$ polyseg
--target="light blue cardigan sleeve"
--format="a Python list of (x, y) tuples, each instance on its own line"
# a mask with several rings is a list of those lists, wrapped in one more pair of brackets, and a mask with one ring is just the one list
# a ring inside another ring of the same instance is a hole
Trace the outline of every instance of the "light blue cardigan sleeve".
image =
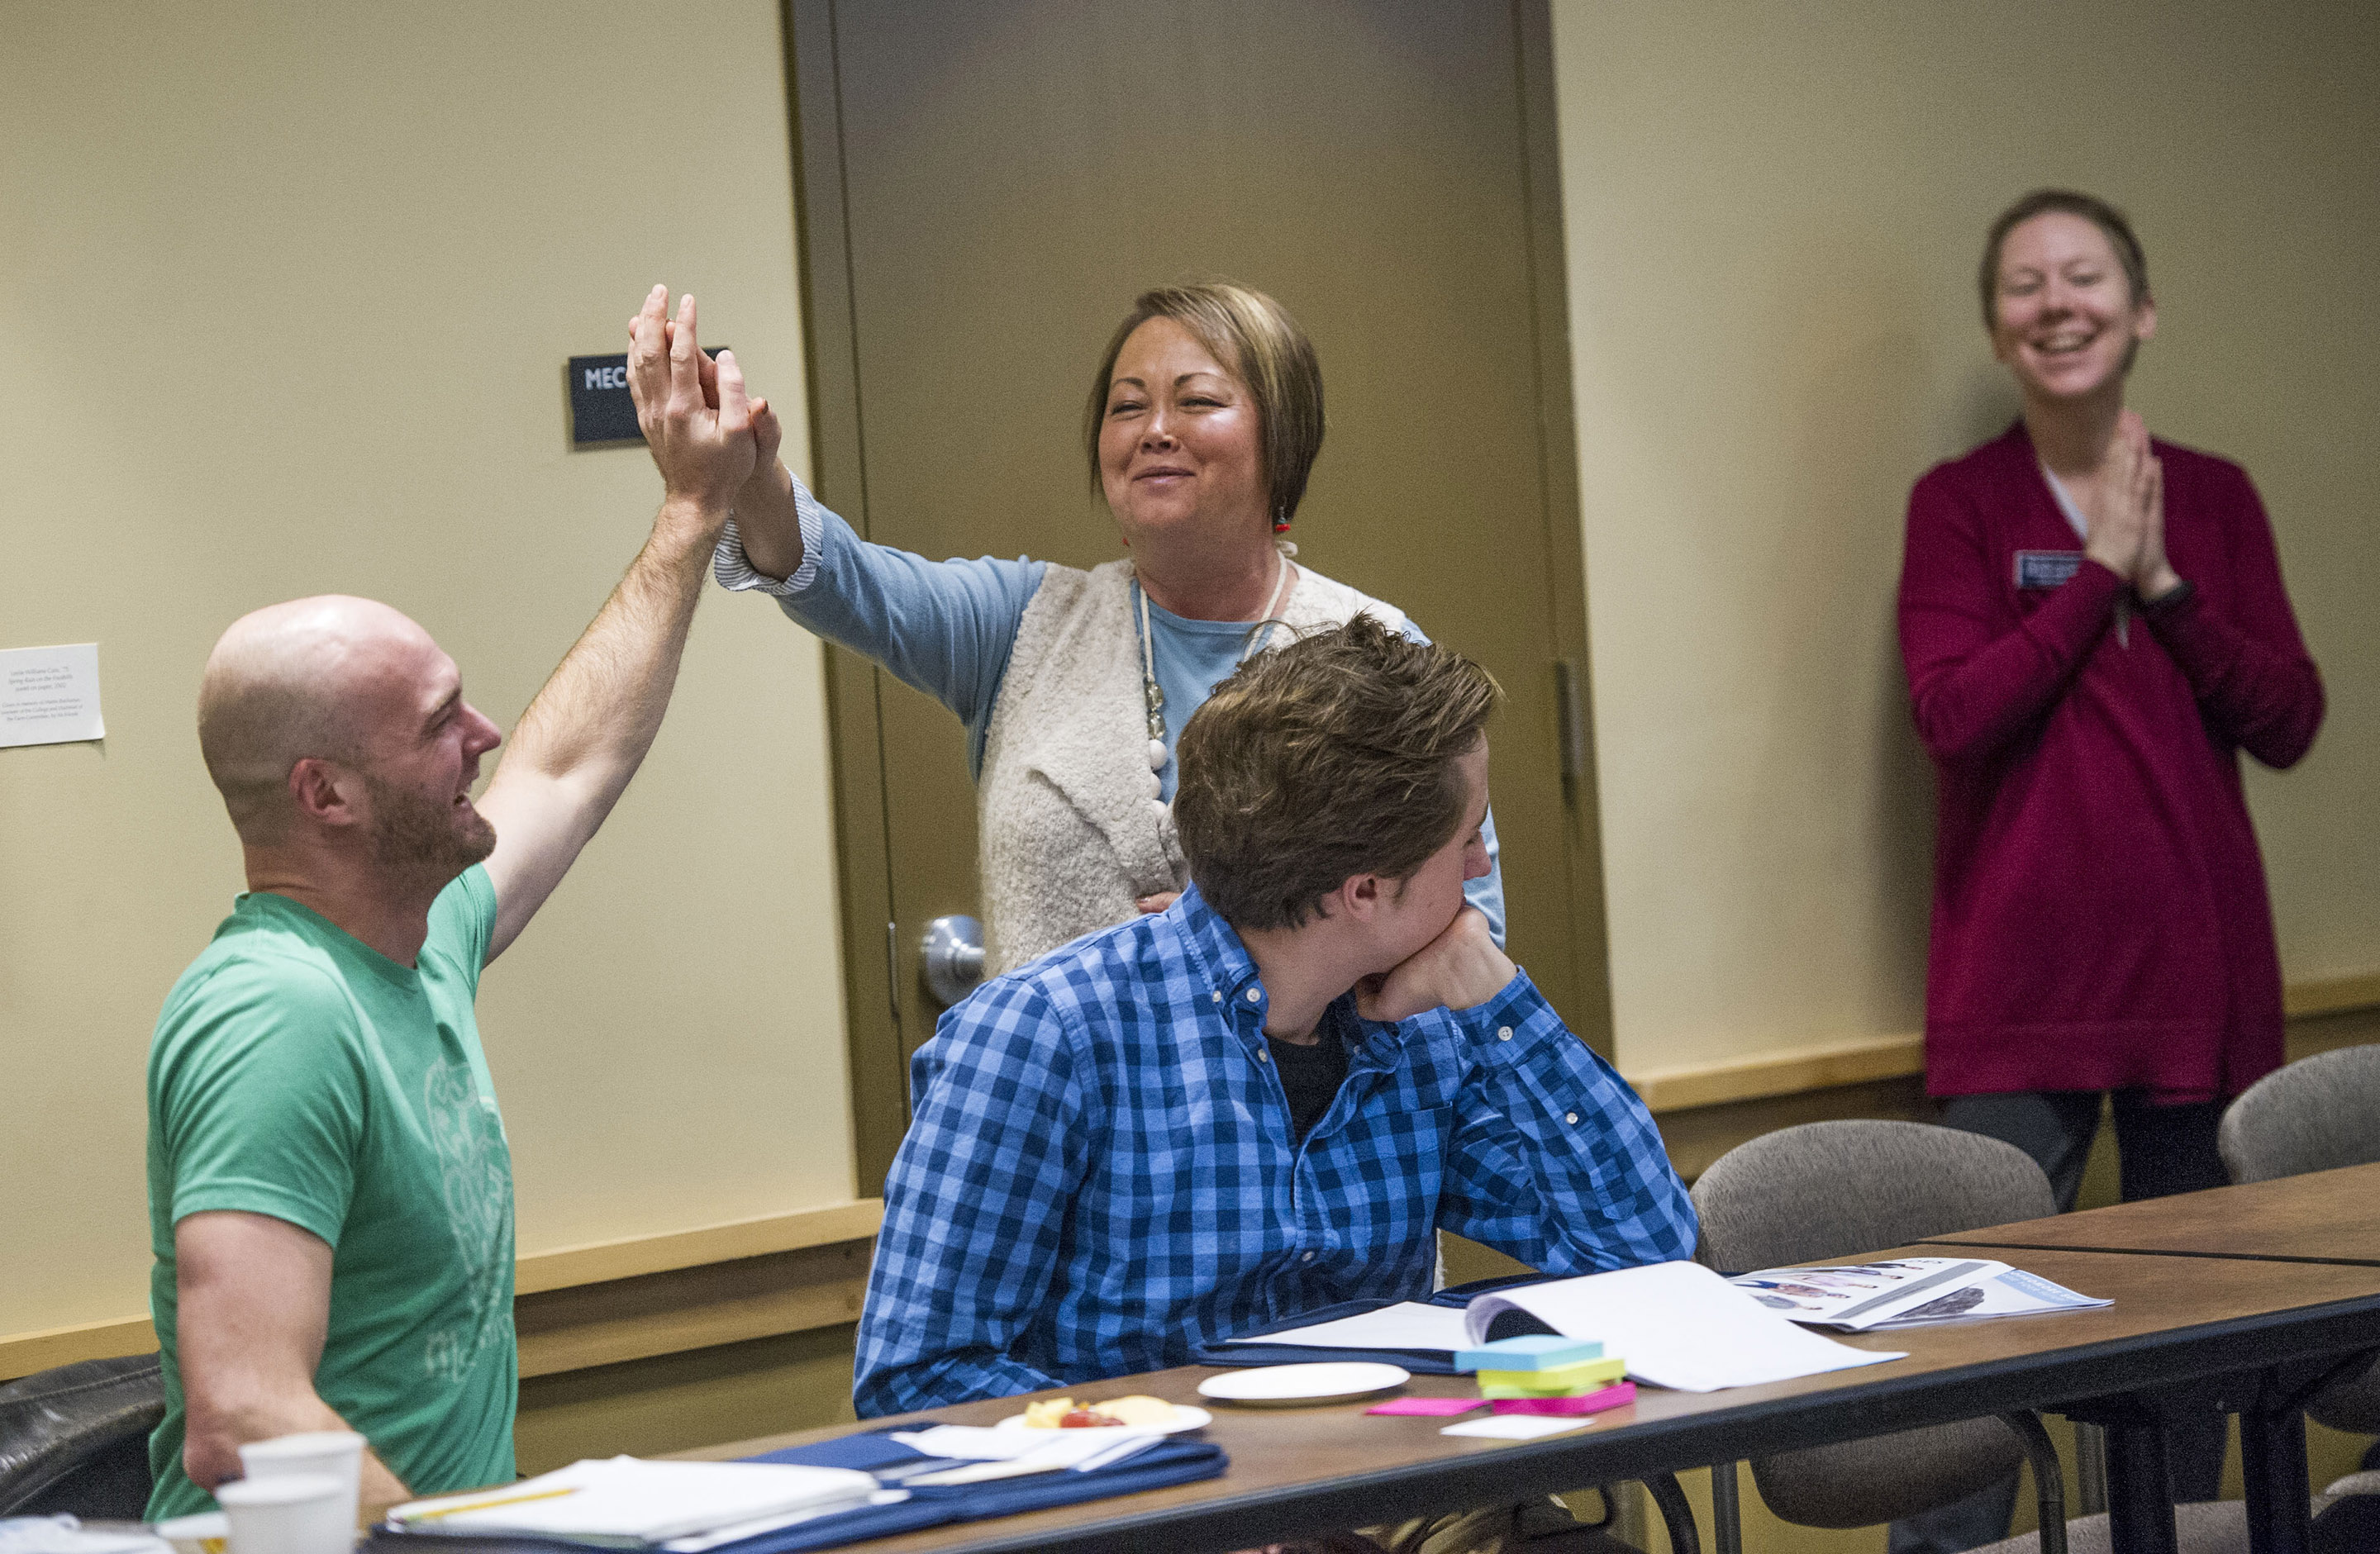
[[(877, 662), (905, 684), (937, 699), (962, 720), (968, 732), (969, 775), (979, 778), (988, 725), (1025, 612), (1040, 585), (1049, 564), (1025, 558), (932, 561), (895, 548), (868, 542), (797, 480), (793, 485), (805, 552), (802, 566), (781, 583), (752, 569), (732, 519), (713, 560), (719, 583), (734, 590), (757, 589), (772, 594), (787, 616), (815, 634)], [(1485, 824), (1491, 872), (1465, 884), (1466, 898), (1487, 917), (1498, 944), (1505, 941), (1505, 913), (1500, 852), (1491, 812)], [(1407, 634), (1427, 639), (1408, 620)]]
[(757, 589), (772, 594), (787, 616), (821, 637), (866, 656), (953, 711), (967, 726), (970, 775), (979, 775), (986, 730), (1024, 613), (1042, 580), (1048, 564), (1023, 558), (932, 561), (895, 548), (869, 543), (795, 480), (794, 490), (806, 555), (800, 568), (782, 584), (752, 570), (732, 521), (713, 561), (718, 581), (731, 589)]

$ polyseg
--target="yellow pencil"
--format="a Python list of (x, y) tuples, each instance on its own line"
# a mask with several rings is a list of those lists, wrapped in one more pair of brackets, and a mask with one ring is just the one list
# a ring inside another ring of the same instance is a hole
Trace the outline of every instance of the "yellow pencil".
[(417, 1513), (407, 1518), (408, 1522), (435, 1519), (459, 1513), (567, 1496), (579, 1492), (579, 1487), (568, 1487), (550, 1490), (477, 1500)]

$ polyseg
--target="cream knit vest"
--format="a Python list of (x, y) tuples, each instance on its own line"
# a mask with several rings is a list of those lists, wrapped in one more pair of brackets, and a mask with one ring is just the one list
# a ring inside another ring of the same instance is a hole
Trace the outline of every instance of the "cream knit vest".
[[(978, 786), (981, 874), (990, 975), (1001, 975), (1083, 934), (1131, 919), (1138, 896), (1181, 888), (1188, 877), (1172, 819), (1149, 764), (1140, 644), (1132, 600), (1130, 562), (1119, 559), (1086, 572), (1051, 564), (1023, 616), (987, 733)], [(1274, 647), (1366, 611), (1393, 631), (1404, 628), (1401, 611), (1303, 568), (1281, 614), (1293, 630), (1273, 632)], [(1167, 708), (1175, 734), (1195, 708)]]

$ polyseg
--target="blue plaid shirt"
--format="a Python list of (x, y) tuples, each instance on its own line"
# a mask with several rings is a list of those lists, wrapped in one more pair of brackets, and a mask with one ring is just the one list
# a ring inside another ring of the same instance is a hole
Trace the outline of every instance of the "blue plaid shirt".
[(912, 1063), (916, 1115), (892, 1168), (857, 1345), (855, 1403), (866, 1417), (1183, 1365), (1191, 1347), (1354, 1297), (1422, 1298), (1431, 1288), (1439, 1226), (1495, 1246), (1548, 1273), (1575, 1274), (1692, 1257), (1698, 1227), (1644, 1105), (1521, 975), (1487, 1004), (1382, 1025), (1361, 1020), (1342, 997), (1321, 1028), (1346, 1033), (1350, 1073), (1329, 1110), (1299, 1146), (1263, 1032), (1268, 996), (1238, 936), (1191, 888), (1170, 909), (1080, 940), (988, 985), (948, 1012)]

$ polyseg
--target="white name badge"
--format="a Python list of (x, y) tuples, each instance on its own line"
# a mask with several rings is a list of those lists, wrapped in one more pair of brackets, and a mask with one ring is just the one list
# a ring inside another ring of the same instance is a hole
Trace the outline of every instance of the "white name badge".
[(2050, 551), (2018, 551), (2014, 558), (2015, 586), (2021, 589), (2046, 589), (2058, 588), (2071, 579), (2079, 570), (2084, 557), (2082, 552)]

